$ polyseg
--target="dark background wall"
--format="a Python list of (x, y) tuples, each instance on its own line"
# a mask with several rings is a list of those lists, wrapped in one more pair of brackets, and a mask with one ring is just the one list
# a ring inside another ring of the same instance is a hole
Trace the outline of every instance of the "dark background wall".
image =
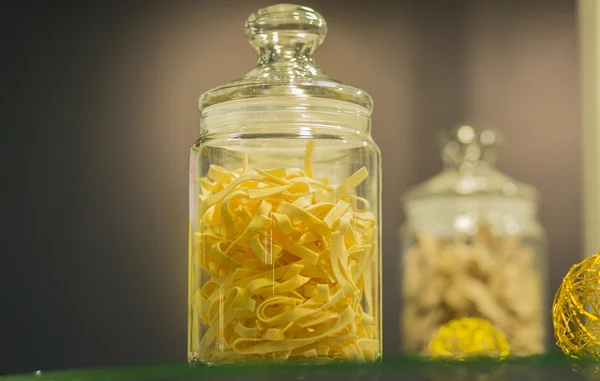
[[(242, 75), (254, 65), (255, 55), (243, 36), (243, 23), (250, 13), (273, 2), (252, 0), (192, 1), (94, 1), (64, 2), (26, 0), (5, 2), (0, 16), (2, 32), (2, 110), (3, 222), (2, 309), (0, 373), (72, 367), (178, 362), (186, 361), (187, 152), (198, 132), (197, 97), (201, 92)], [(504, 171), (539, 188), (543, 199), (541, 218), (548, 231), (552, 294), (569, 265), (581, 258), (580, 142), (575, 2), (567, 0), (494, 1), (456, 0), (346, 2), (310, 0), (302, 3), (316, 8), (327, 20), (330, 34), (317, 53), (317, 64), (335, 78), (366, 90), (375, 98), (374, 135), (384, 154), (384, 321), (386, 353), (396, 350), (398, 339), (398, 228), (402, 220), (401, 193), (441, 169), (434, 138), (437, 132), (464, 119), (499, 129), (507, 141), (498, 164)]]

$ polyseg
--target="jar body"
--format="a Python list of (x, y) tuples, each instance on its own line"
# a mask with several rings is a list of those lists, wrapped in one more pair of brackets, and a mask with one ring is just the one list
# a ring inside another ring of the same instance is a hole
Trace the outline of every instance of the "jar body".
[(377, 361), (381, 356), (380, 266), (381, 244), (380, 154), (368, 131), (370, 118), (363, 118), (357, 123), (298, 114), (298, 107), (256, 111), (220, 112), (203, 120), (206, 131), (192, 148), (190, 159), (189, 325), (188, 353), (190, 362), (210, 363), (298, 359)]
[(413, 201), (406, 204), (407, 221), (401, 230), (403, 271), (401, 332), (403, 351), (418, 355), (438, 355), (432, 341), (443, 325), (457, 318), (475, 317), (487, 320), (504, 335), (509, 346), (511, 356), (525, 356), (543, 353), (545, 343), (545, 296), (547, 279), (544, 232), (536, 218), (536, 204), (531, 200), (510, 198), (499, 195), (442, 195)]

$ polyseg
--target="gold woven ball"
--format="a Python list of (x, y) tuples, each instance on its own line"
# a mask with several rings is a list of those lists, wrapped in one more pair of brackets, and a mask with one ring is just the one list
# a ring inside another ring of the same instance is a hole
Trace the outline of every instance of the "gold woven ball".
[(435, 358), (442, 358), (463, 359), (469, 357), (481, 357), (504, 358), (510, 354), (510, 347), (503, 333), (497, 329), (487, 320), (475, 317), (464, 317), (466, 318), (454, 319), (443, 325), (429, 343), (429, 348), (431, 356)]
[(573, 358), (585, 358), (600, 359), (600, 252), (573, 266), (564, 278), (555, 296), (552, 311), (554, 330), (557, 345), (568, 355)]

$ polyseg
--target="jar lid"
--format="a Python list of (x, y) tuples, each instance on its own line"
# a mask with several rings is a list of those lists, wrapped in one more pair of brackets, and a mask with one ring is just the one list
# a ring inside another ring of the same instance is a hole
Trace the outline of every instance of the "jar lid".
[(439, 135), (440, 155), (445, 166), (443, 171), (408, 191), (404, 197), (404, 202), (410, 202), (439, 196), (446, 197), (493, 196), (508, 199), (523, 199), (536, 204), (540, 199), (537, 191), (534, 187), (512, 178), (498, 170), (495, 166), (498, 149), (502, 138), (498, 131), (467, 125), (460, 125), (444, 131)]
[(287, 4), (279, 4), (260, 9), (249, 17), (245, 25), (245, 33), (250, 43), (259, 52), (258, 66), (239, 79), (210, 90), (201, 95), (199, 102), (200, 113), (213, 105), (236, 100), (246, 100), (267, 97), (284, 97), (288, 100), (316, 98), (323, 100), (341, 101), (361, 106), (368, 115), (372, 112), (372, 98), (362, 90), (341, 83), (332, 79), (316, 67), (313, 56), (315, 50), (324, 40), (327, 29), (326, 23), (322, 16), (313, 10), (303, 6)]

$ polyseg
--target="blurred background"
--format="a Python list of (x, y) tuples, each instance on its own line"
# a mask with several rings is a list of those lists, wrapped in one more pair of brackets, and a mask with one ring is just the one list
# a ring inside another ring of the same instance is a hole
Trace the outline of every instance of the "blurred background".
[[(0, 373), (111, 365), (186, 362), (187, 318), (187, 152), (199, 133), (197, 99), (203, 91), (239, 77), (254, 67), (256, 55), (244, 37), (243, 24), (250, 13), (273, 2), (252, 0), (104, 1), (63, 1), (7, 1), (0, 16), (3, 31), (2, 158), (6, 199), (2, 237), (5, 274), (2, 278), (3, 314)], [(581, 146), (576, 2), (567, 0), (534, 0), (320, 1), (306, 0), (301, 3), (314, 8), (326, 18), (330, 32), (316, 54), (318, 66), (336, 79), (368, 91), (374, 99), (373, 136), (382, 149), (384, 182), (384, 350), (388, 353), (398, 350), (398, 229), (403, 219), (400, 198), (405, 190), (441, 170), (435, 134), (461, 121), (498, 129), (506, 139), (499, 158), (499, 169), (540, 189), (542, 200), (540, 218), (548, 233), (552, 295), (570, 266), (582, 257)]]

